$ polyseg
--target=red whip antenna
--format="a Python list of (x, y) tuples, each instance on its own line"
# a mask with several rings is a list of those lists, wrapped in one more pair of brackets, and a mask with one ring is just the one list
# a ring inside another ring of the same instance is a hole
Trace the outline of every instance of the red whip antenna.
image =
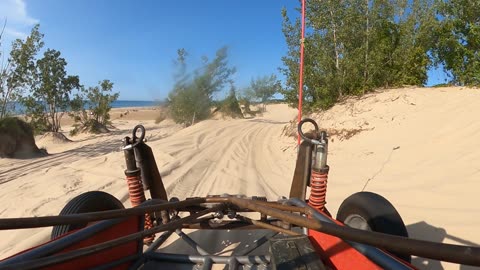
[[(298, 116), (297, 125), (302, 119), (302, 112), (303, 90), (303, 77), (304, 55), (304, 49), (305, 27), (305, 0), (302, 0), (302, 6), (301, 25), (301, 29), (300, 50), (300, 60), (299, 83), (298, 104)], [(301, 138), (299, 133), (297, 139), (297, 144), (300, 145)]]

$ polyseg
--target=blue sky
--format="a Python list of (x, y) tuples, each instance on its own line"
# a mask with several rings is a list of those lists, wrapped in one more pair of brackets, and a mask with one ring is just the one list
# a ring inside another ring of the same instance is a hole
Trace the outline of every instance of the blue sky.
[[(41, 23), (41, 32), (45, 34), (45, 47), (59, 50), (68, 63), (68, 72), (73, 75), (79, 75), (83, 84), (89, 86), (94, 85), (101, 79), (111, 79), (115, 84), (115, 91), (119, 91), (121, 100), (152, 100), (165, 98), (172, 85), (173, 62), (178, 48), (185, 48), (192, 59), (199, 60), (202, 55), (213, 56), (216, 50), (225, 45), (229, 46), (230, 63), (238, 69), (234, 78), (238, 89), (247, 86), (251, 78), (278, 72), (278, 67), (282, 66), (281, 57), (286, 54), (287, 49), (281, 29), (281, 8), (286, 6), (291, 15), (299, 4), (298, 0), (186, 0), (182, 1), (148, 0), (136, 1), (130, 0), (0, 0), (0, 18), (8, 17), (7, 27), (5, 33), (6, 42), (14, 38), (26, 36), (35, 23)], [(444, 77), (441, 71), (431, 71), (429, 84), (442, 83)]]
[[(45, 47), (59, 50), (68, 63), (68, 72), (79, 75), (84, 85), (93, 85), (103, 79), (111, 79), (115, 84), (115, 90), (121, 93), (120, 99), (129, 100), (148, 100), (165, 98), (172, 85), (172, 69), (177, 49), (183, 47), (188, 51), (191, 59), (199, 60), (202, 55), (213, 56), (216, 50), (225, 45), (229, 46), (230, 63), (238, 69), (234, 78), (238, 88), (247, 86), (252, 77), (276, 73), (281, 65), (281, 57), (287, 50), (281, 29), (281, 8), (285, 6), (293, 11), (299, 1), (293, 0), (247, 0), (235, 1), (213, 0), (203, 1), (197, 0), (175, 1), (152, 0), (148, 1), (119, 0), (115, 1), (95, 0), (0, 0), (10, 2), (14, 6), (8, 14), (0, 14), (0, 17), (8, 15), (8, 28), (18, 36), (29, 33), (29, 29), (37, 22), (41, 24), (41, 30), (45, 35)], [(19, 7), (18, 3), (24, 3), (25, 12), (12, 12)], [(14, 16), (23, 18), (23, 22), (14, 21)]]

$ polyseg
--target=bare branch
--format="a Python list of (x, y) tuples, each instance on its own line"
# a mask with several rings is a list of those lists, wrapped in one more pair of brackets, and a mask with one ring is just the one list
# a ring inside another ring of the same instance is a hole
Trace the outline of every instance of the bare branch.
[(0, 33), (0, 42), (3, 36), (4, 31), (6, 27), (7, 22), (7, 18), (5, 18), (4, 23), (2, 29)]

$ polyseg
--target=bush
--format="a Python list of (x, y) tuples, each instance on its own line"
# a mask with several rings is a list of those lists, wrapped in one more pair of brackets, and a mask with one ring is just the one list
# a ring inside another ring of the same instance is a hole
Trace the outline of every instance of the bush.
[(158, 124), (168, 118), (169, 118), (169, 113), (167, 109), (163, 109), (163, 107), (160, 111), (158, 116), (156, 117), (155, 122), (157, 124)]
[(232, 87), (230, 91), (230, 93), (224, 100), (220, 102), (219, 107), (219, 111), (221, 111), (224, 115), (229, 116), (233, 118), (243, 118), (243, 116), (239, 103), (237, 99), (235, 90), (232, 84)]
[(227, 59), (227, 48), (223, 47), (217, 51), (215, 58), (210, 61), (205, 57), (202, 59), (204, 64), (193, 72), (188, 72), (186, 66), (186, 58), (187, 54), (184, 49), (178, 50), (177, 64), (179, 69), (175, 79), (175, 84), (168, 97), (167, 102), (172, 119), (176, 122), (188, 126), (192, 125), (200, 120), (204, 120), (210, 116), (210, 110), (213, 104), (212, 97), (213, 94), (223, 89), (224, 85), (230, 81), (230, 77), (236, 70), (229, 67)]
[[(71, 101), (72, 111), (70, 115), (74, 120), (74, 128), (69, 134), (73, 136), (81, 132), (87, 132), (96, 134), (109, 132), (107, 126), (111, 125), (110, 117), (111, 103), (118, 99), (119, 93), (111, 93), (114, 84), (108, 80), (99, 81), (99, 86), (91, 87), (87, 89), (82, 89), (82, 91)], [(89, 106), (89, 113), (85, 109), (85, 104), (84, 97), (88, 99), (87, 103)]]
[(17, 137), (29, 136), (33, 136), (33, 129), (30, 124), (27, 123), (17, 118), (13, 117), (7, 117), (5, 118), (0, 120), (0, 134), (10, 134)]
[(94, 119), (87, 119), (86, 121), (82, 121), (81, 124), (74, 124), (73, 127), (75, 128), (70, 131), (70, 135), (73, 136), (77, 135), (77, 134), (86, 132), (87, 133), (97, 134), (104, 133), (108, 133), (109, 131), (107, 127)]
[(172, 117), (176, 123), (184, 124), (187, 126), (193, 125), (197, 121), (203, 120), (209, 117), (210, 113), (211, 101), (209, 96), (201, 91), (197, 90), (197, 88), (193, 85), (184, 88), (178, 89), (174, 92), (169, 95), (169, 109)]
[(39, 150), (35, 143), (34, 134), (32, 126), (20, 119), (11, 117), (8, 117), (0, 120), (0, 157), (32, 157), (39, 156), (47, 152)]

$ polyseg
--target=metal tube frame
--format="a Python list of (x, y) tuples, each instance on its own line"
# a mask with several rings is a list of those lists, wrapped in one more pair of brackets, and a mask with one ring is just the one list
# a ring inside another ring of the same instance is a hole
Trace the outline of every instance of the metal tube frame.
[[(185, 201), (157, 204), (153, 201), (146, 205), (131, 209), (106, 211), (95, 213), (80, 214), (58, 217), (45, 217), (10, 219), (0, 219), (0, 229), (7, 228), (11, 229), (48, 226), (98, 220), (136, 215), (142, 215), (148, 212), (176, 209), (204, 204), (207, 209), (197, 212), (190, 210), (190, 216), (172, 221), (163, 225), (158, 225), (152, 229), (146, 230), (100, 244), (53, 256), (25, 261), (20, 263), (5, 265), (6, 269), (32, 269), (66, 261), (73, 258), (84, 256), (141, 238), (147, 235), (163, 231), (174, 231), (183, 227), (187, 224), (209, 220), (207, 219), (198, 219), (209, 213), (220, 211), (226, 213), (230, 211), (235, 211), (240, 219), (249, 220), (237, 214), (243, 210), (255, 211), (294, 225), (314, 230), (341, 238), (352, 243), (360, 243), (403, 254), (407, 254), (456, 263), (480, 266), (480, 248), (448, 244), (436, 243), (350, 228), (331, 223), (319, 218), (321, 214), (297, 201), (289, 200), (298, 206), (286, 205), (279, 203), (256, 201), (231, 196), (227, 197), (193, 198)], [(267, 228), (273, 231), (285, 233), (286, 229), (261, 220), (250, 221), (257, 227)], [(217, 262), (217, 257), (209, 257), (212, 263)], [(304, 214), (309, 217), (302, 216)]]
[(233, 261), (235, 261), (239, 264), (247, 265), (262, 264), (266, 264), (270, 263), (270, 256), (264, 256), (260, 255), (252, 256), (226, 256), (204, 255), (206, 256), (198, 255), (192, 255), (176, 254), (164, 253), (153, 252), (145, 254), (147, 259), (152, 259), (156, 260), (176, 262), (183, 263), (202, 264), (208, 260), (215, 264), (229, 264)]
[(1, 269), (25, 269), (23, 270), (42, 268), (50, 265), (67, 261), (71, 259), (85, 256), (120, 245), (136, 240), (145, 238), (145, 236), (160, 232), (174, 230), (181, 227), (183, 223), (187, 223), (192, 221), (199, 217), (223, 208), (224, 204), (219, 206), (192, 214), (184, 218), (169, 222), (168, 224), (159, 225), (150, 229), (146, 230), (113, 240), (91, 246), (60, 254), (32, 260), (23, 261), (18, 263), (2, 266)]

